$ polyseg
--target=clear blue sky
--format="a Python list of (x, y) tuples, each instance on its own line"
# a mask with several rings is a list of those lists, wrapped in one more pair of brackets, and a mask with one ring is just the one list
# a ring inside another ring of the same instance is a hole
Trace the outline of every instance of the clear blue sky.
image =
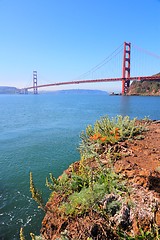
[[(39, 83), (49, 83), (63, 81), (71, 81), (90, 69), (104, 59), (125, 41), (129, 42), (143, 48), (160, 56), (160, 0), (0, 0), (0, 86), (8, 86), (25, 87), (32, 84), (32, 71), (37, 69)], [(87, 85), (77, 86), (80, 88), (94, 88), (108, 90), (112, 90), (114, 83), (109, 85), (105, 83), (105, 85)], [(67, 87), (62, 88), (73, 88), (73, 86)], [(118, 84), (114, 86), (118, 89)]]

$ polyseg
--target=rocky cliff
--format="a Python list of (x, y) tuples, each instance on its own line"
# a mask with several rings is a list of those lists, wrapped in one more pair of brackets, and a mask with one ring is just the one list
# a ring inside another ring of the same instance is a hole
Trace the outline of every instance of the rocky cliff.
[(42, 223), (41, 234), (41, 239), (64, 239), (68, 240), (73, 239), (93, 239), (111, 239), (115, 240), (124, 239), (144, 239), (159, 240), (160, 214), (160, 133), (160, 122), (148, 122), (139, 123), (133, 126), (133, 122), (129, 123), (126, 118), (121, 125), (121, 118), (117, 126), (110, 128), (107, 136), (99, 132), (102, 126), (106, 126), (105, 132), (109, 130), (105, 123), (112, 125), (106, 118), (101, 122), (97, 122), (94, 127), (97, 133), (93, 133), (93, 129), (90, 125), (86, 130), (86, 135), (83, 132), (81, 150), (83, 152), (81, 161), (72, 164), (57, 180), (50, 176), (50, 180), (52, 184), (47, 180), (47, 184), (53, 192), (48, 202), (45, 207), (46, 213)]

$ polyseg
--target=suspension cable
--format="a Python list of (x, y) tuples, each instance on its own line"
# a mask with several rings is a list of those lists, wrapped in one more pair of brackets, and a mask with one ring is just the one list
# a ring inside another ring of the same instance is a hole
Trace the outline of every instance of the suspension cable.
[(138, 46), (134, 44), (131, 45), (133, 46), (137, 49), (143, 52), (156, 58), (160, 59), (160, 56), (156, 54), (145, 49), (141, 48)]
[(122, 47), (123, 43), (119, 46), (119, 47), (114, 50), (109, 56), (104, 59), (98, 64), (96, 65), (86, 72), (80, 75), (75, 79), (78, 79), (84, 76), (85, 75), (87, 75), (89, 73), (94, 72), (98, 69), (105, 65), (107, 63), (121, 51), (122, 49), (116, 54), (113, 56), (112, 56), (116, 51), (117, 53), (117, 49), (118, 50)]

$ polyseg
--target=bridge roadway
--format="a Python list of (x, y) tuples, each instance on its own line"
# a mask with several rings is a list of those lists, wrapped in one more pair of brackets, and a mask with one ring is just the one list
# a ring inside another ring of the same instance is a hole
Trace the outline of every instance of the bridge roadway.
[(91, 83), (104, 82), (108, 82), (123, 81), (124, 79), (125, 83), (127, 81), (139, 81), (143, 80), (148, 81), (153, 81), (160, 80), (160, 76), (141, 76), (139, 77), (135, 77), (125, 78), (125, 79), (121, 77), (119, 78), (113, 78), (103, 79), (87, 80), (67, 81), (69, 82), (60, 82), (48, 84), (39, 85), (35, 86), (28, 87), (23, 89), (23, 90), (27, 90), (36, 88), (40, 88), (47, 87), (63, 85), (76, 84)]

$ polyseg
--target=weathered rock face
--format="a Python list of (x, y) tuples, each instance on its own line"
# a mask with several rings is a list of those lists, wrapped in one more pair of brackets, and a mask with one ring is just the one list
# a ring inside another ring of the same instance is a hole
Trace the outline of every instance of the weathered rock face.
[(128, 91), (127, 95), (141, 95), (156, 96), (160, 96), (160, 81), (139, 81), (141, 82), (134, 81), (133, 83), (132, 81), (131, 87), (130, 85), (129, 92)]
[[(67, 239), (85, 239), (89, 238), (96, 239), (121, 239), (115, 230), (120, 228), (130, 236), (135, 236), (139, 234), (141, 229), (144, 231), (150, 231), (151, 226), (155, 224), (160, 228), (160, 122), (149, 122), (148, 129), (144, 134), (144, 138), (140, 140), (128, 141), (119, 143), (114, 146), (113, 150), (122, 156), (115, 158), (112, 166), (117, 174), (121, 174), (124, 180), (125, 180), (129, 190), (129, 194), (126, 199), (125, 196), (116, 193), (106, 194), (99, 203), (103, 211), (109, 212), (110, 214), (106, 216), (92, 209), (83, 215), (66, 217), (64, 214), (60, 213), (58, 208), (61, 202), (64, 200), (65, 196), (56, 194), (55, 193), (46, 206), (48, 210), (42, 222), (41, 234), (46, 239), (59, 239), (63, 236)], [(110, 162), (107, 155), (103, 154), (100, 157), (101, 164), (109, 168)], [(87, 161), (93, 170), (97, 168), (97, 162), (91, 159)], [(79, 162), (73, 164), (72, 169), (74, 166), (74, 171), (77, 171), (79, 167)], [(69, 176), (71, 172), (71, 167), (65, 171)]]

